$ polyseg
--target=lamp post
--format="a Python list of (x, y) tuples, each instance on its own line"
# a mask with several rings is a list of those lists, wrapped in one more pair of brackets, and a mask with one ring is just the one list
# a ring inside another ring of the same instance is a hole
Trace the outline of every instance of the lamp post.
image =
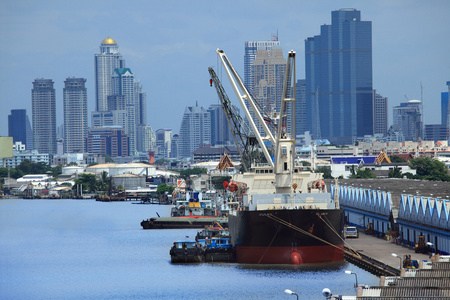
[(395, 257), (399, 258), (400, 262), (399, 268), (401, 271), (402, 267), (402, 258), (398, 255), (394, 253), (390, 254), (394, 257)]
[(299, 298), (298, 294), (289, 289), (286, 289), (284, 292), (287, 294), (292, 295), (296, 295), (297, 299), (298, 300)]
[(345, 273), (348, 274), (353, 274), (355, 275), (356, 283), (354, 285), (355, 288), (358, 287), (358, 281), (357, 274), (349, 270), (345, 270)]
[(437, 248), (433, 243), (429, 242), (427, 242), (426, 245), (430, 247), (433, 247), (434, 249), (434, 253), (431, 254), (434, 255), (438, 253)]

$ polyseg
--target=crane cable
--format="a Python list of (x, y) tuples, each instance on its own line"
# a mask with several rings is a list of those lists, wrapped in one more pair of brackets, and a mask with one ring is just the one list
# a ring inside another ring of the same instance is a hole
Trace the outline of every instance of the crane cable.
[[(359, 254), (355, 251), (352, 249), (355, 253), (353, 253), (344, 249), (342, 249), (336, 245), (333, 244), (319, 237), (300, 228), (272, 214), (267, 214), (266, 216), (271, 219), (280, 223), (305, 235), (316, 239), (322, 242), (338, 249), (344, 252), (349, 254), (359, 256), (357, 257), (361, 258)], [(336, 233), (335, 229), (333, 231)]]

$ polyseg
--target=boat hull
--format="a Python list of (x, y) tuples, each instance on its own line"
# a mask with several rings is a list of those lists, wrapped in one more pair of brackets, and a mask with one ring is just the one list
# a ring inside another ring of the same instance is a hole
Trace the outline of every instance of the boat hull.
[(232, 244), (236, 250), (236, 259), (238, 263), (267, 264), (288, 264), (321, 263), (340, 261), (344, 260), (343, 232), (344, 224), (344, 217), (343, 210), (337, 209), (322, 210), (316, 209), (302, 209), (282, 210), (250, 211), (237, 211), (235, 215), (229, 215), (229, 227)]

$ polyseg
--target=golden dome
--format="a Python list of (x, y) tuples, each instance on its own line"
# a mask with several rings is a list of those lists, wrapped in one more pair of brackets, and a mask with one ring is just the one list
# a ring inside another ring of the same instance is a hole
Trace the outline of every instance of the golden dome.
[(104, 45), (110, 45), (115, 44), (113, 45), (117, 44), (115, 40), (110, 37), (108, 37), (104, 39), (101, 44)]

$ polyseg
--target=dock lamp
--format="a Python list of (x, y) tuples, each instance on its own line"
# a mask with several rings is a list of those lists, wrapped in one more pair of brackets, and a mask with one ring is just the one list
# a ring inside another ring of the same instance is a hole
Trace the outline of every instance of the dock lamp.
[(287, 294), (292, 295), (296, 295), (297, 299), (298, 300), (299, 298), (298, 294), (289, 289), (286, 289), (284, 292)]
[(400, 262), (399, 270), (400, 269), (402, 269), (402, 258), (398, 255), (394, 253), (390, 254), (394, 257), (395, 257), (399, 258)]
[(355, 275), (356, 283), (354, 285), (355, 288), (358, 287), (358, 279), (357, 274), (349, 270), (345, 270), (345, 273), (348, 274), (353, 274)]

